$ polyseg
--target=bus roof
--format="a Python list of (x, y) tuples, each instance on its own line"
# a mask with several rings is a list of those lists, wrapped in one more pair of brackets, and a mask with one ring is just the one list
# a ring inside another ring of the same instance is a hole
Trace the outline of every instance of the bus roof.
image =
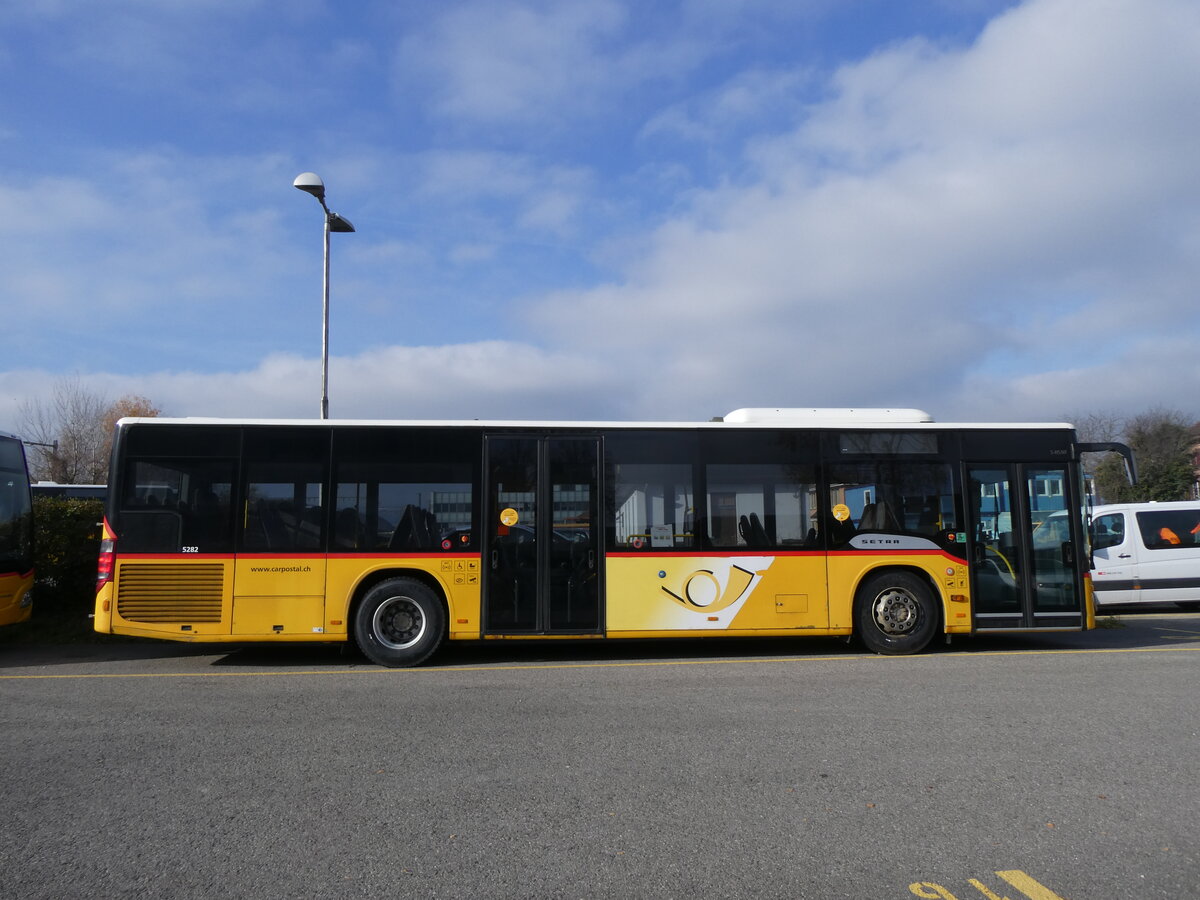
[(1075, 427), (1065, 422), (1019, 423), (1007, 422), (937, 423), (929, 413), (912, 409), (828, 408), (742, 408), (706, 422), (670, 421), (503, 420), (353, 419), (285, 419), (196, 417), (174, 418), (122, 418), (118, 424), (123, 426), (134, 424), (304, 426), (373, 426), (535, 428), (557, 427), (599, 429), (673, 428), (721, 429), (731, 426), (753, 428), (900, 428), (922, 430), (1028, 429), (1069, 430)]

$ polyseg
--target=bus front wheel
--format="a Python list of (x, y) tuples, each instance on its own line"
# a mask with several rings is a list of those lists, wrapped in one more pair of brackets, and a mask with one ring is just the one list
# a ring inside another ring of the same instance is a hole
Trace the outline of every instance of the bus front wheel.
[(916, 653), (927, 647), (933, 637), (939, 621), (931, 590), (921, 578), (909, 572), (887, 572), (869, 577), (858, 590), (855, 607), (855, 629), (865, 646), (876, 653), (895, 655)]
[(394, 578), (382, 582), (371, 589), (358, 607), (354, 624), (356, 642), (363, 653), (375, 663), (390, 667), (415, 666), (427, 659), (441, 644), (445, 631), (445, 610), (440, 598), (425, 584), (410, 578)]

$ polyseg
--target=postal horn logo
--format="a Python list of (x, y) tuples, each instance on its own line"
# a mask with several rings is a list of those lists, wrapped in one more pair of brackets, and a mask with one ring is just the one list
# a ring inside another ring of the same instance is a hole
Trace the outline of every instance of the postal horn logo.
[(684, 579), (677, 591), (663, 585), (662, 590), (683, 607), (692, 611), (713, 613), (730, 607), (747, 595), (757, 581), (760, 573), (742, 567), (736, 564), (730, 564), (724, 583), (712, 569), (700, 569), (693, 572)]

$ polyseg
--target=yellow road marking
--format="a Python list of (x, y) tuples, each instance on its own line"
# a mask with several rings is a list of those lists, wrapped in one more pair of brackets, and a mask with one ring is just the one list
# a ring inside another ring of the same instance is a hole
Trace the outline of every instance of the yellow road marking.
[(967, 882), (986, 898), (986, 900), (1009, 900), (1009, 898), (995, 894), (977, 879), (971, 878)]
[(1167, 628), (1155, 626), (1154, 630), (1160, 631), (1173, 636), (1178, 636), (1174, 639), (1183, 640), (1200, 640), (1200, 630), (1194, 630), (1179, 628)]
[(828, 662), (847, 662), (858, 661), (888, 663), (957, 659), (965, 657), (1004, 657), (1038, 655), (1138, 653), (1200, 651), (1200, 645), (1181, 644), (1171, 646), (1138, 648), (1092, 648), (959, 652), (905, 656), (809, 656), (699, 660), (695, 659), (675, 660), (543, 663), (402, 668), (389, 668), (367, 665), (357, 668), (326, 670), (227, 672), (95, 673), (0, 675), (0, 680), (93, 679), (199, 677), (279, 677), (291, 675), (334, 675), (397, 674), (428, 675), (442, 673), (530, 670), (617, 668)]
[[(995, 871), (995, 874), (1023, 893), (1028, 900), (1066, 900), (1020, 870)], [(930, 900), (959, 900), (954, 894), (942, 885), (932, 882), (916, 882), (909, 885), (910, 894)], [(994, 893), (976, 878), (970, 878), (966, 882), (988, 900), (1008, 900), (1007, 896), (1003, 897)]]
[(1009, 870), (1005, 871), (997, 871), (996, 875), (1003, 879), (1015, 888), (1023, 893), (1032, 900), (1065, 900), (1061, 896), (1050, 890), (1022, 871), (1018, 870)]

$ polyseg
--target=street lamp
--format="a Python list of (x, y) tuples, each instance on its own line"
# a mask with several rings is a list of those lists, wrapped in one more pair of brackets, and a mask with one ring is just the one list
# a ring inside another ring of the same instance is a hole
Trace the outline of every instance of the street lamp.
[(329, 354), (328, 342), (329, 322), (329, 236), (331, 232), (347, 233), (356, 231), (354, 226), (345, 218), (334, 212), (330, 211), (325, 201), (325, 187), (321, 178), (313, 172), (307, 172), (296, 176), (293, 185), (298, 189), (311, 194), (317, 199), (325, 213), (324, 242), (323, 310), (322, 349), (322, 378), (321, 419), (328, 419), (328, 376)]

